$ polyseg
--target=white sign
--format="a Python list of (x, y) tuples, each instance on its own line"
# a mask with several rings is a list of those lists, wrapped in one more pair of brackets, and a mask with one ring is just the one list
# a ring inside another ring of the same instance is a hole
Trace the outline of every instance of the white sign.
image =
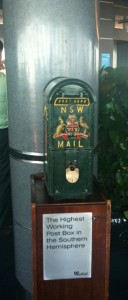
[(60, 214), (45, 214), (42, 216), (43, 234), (43, 276), (44, 280), (64, 279), (75, 278), (91, 278), (92, 253), (92, 213), (62, 213)]

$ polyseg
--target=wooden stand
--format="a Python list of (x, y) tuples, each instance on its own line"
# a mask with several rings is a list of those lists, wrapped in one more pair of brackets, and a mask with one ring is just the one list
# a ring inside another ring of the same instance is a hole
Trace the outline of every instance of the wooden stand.
[[(104, 300), (108, 299), (109, 266), (110, 242), (110, 201), (103, 198), (96, 185), (94, 183), (94, 194), (90, 196), (84, 201), (79, 200), (61, 201), (56, 202), (49, 198), (44, 184), (43, 174), (31, 175), (32, 197), (32, 226), (33, 248), (33, 265), (34, 287), (34, 300)], [(45, 214), (76, 213), (85, 213), (87, 212), (91, 212), (93, 216), (92, 227), (92, 273), (91, 278), (66, 279), (52, 280), (44, 280), (43, 275), (43, 245), (42, 216)]]

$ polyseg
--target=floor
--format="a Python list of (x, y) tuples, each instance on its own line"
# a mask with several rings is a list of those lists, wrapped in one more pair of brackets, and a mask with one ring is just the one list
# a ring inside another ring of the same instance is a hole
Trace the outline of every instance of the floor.
[[(9, 228), (3, 231), (0, 231), (0, 300), (23, 300), (21, 298), (20, 287), (17, 281), (15, 276), (14, 259), (13, 235), (12, 228)], [(123, 300), (128, 299), (128, 248), (121, 244), (121, 247), (120, 247), (112, 241), (111, 245), (111, 249), (110, 272), (110, 283), (109, 296), (109, 300)], [(97, 300), (99, 299), (94, 299)]]
[(15, 277), (14, 258), (13, 236), (13, 234), (12, 229), (11, 227), (3, 230), (0, 230), (0, 299), (3, 300), (18, 300), (17, 295), (16, 297), (17, 291), (17, 286), (18, 288), (17, 282)]

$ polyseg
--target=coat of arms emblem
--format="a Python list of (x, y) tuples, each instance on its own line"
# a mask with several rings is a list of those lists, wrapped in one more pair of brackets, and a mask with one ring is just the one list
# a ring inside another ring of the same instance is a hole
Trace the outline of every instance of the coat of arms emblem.
[(77, 116), (73, 114), (68, 116), (67, 120), (63, 121), (65, 120), (60, 116), (58, 118), (58, 124), (55, 131), (53, 138), (56, 139), (62, 137), (66, 140), (70, 137), (75, 137), (79, 140), (82, 138), (88, 138), (89, 136), (89, 127), (86, 121), (85, 121), (83, 116), (80, 116), (79, 119), (76, 117)]

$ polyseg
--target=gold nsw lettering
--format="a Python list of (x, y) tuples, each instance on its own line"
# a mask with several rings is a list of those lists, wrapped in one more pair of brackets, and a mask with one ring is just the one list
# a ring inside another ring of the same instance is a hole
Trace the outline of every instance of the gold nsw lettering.
[[(73, 106), (71, 106), (68, 108), (65, 106), (61, 106), (60, 110), (61, 114), (66, 114), (68, 110), (70, 114), (74, 113), (74, 109), (75, 110)], [(76, 109), (79, 114), (83, 113), (84, 107), (85, 106), (77, 106)]]
[(79, 107), (77, 107), (77, 109), (78, 113), (82, 113), (83, 112), (83, 108), (85, 107), (81, 106)]
[(61, 113), (66, 113), (67, 109), (66, 111), (66, 105), (65, 107), (61, 107)]
[(73, 113), (74, 111), (73, 107), (71, 105), (70, 109), (70, 113)]

